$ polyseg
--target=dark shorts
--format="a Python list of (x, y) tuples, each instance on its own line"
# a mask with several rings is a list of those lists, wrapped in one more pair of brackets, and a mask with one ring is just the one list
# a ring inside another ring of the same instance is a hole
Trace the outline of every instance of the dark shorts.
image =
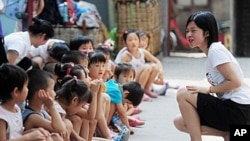
[(197, 111), (199, 115), (201, 125), (203, 125), (211, 127), (220, 130), (225, 131), (229, 131), (230, 129), (230, 125), (235, 125), (233, 124), (242, 125), (246, 125), (246, 124), (250, 125), (250, 104), (246, 105), (242, 104), (239, 104), (230, 100), (226, 100), (218, 99), (218, 98), (211, 95), (199, 93), (197, 99)]

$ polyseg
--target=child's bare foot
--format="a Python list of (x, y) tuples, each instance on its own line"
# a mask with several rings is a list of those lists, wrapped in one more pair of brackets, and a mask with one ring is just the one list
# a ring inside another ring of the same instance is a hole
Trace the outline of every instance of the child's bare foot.
[(144, 94), (142, 100), (145, 101), (152, 101), (152, 100), (148, 95)]
[(133, 113), (132, 112), (133, 115), (141, 113), (142, 111), (140, 108), (136, 107), (135, 106)]
[(150, 91), (145, 91), (145, 95), (146, 93), (149, 97), (153, 98), (157, 98), (157, 94), (156, 94), (153, 92), (149, 90)]

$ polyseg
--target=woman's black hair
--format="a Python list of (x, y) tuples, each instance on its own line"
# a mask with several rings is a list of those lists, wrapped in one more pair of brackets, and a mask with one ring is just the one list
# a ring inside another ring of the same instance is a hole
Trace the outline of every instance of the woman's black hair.
[(90, 64), (99, 63), (105, 63), (106, 61), (106, 59), (103, 53), (99, 52), (90, 52), (88, 56), (89, 56), (89, 62), (88, 66), (92, 65)]
[(213, 42), (218, 42), (218, 28), (216, 20), (212, 13), (208, 11), (199, 11), (194, 13), (188, 18), (186, 25), (186, 29), (190, 22), (194, 21), (196, 25), (204, 31), (204, 35), (206, 31), (207, 33), (208, 31), (208, 38), (207, 36), (208, 44), (208, 49)]
[(36, 18), (31, 19), (33, 20), (33, 24), (32, 24), (28, 27), (28, 31), (33, 35), (37, 35), (42, 33), (46, 34), (45, 36), (45, 40), (47, 40), (53, 37), (54, 35), (54, 30), (52, 26), (48, 21), (34, 17)]
[(70, 50), (78, 50), (81, 45), (84, 44), (91, 43), (93, 47), (94, 45), (93, 41), (89, 36), (81, 35), (77, 35), (71, 39), (69, 43)]
[(23, 88), (25, 83), (27, 83), (28, 79), (28, 76), (25, 71), (21, 68), (15, 65), (7, 64), (2, 64), (0, 67), (0, 93), (1, 91), (0, 97), (0, 101), (3, 103), (11, 99), (12, 99), (11, 91), (12, 92), (17, 86), (17, 88), (20, 92)]
[(53, 43), (52, 47), (48, 49), (48, 53), (51, 57), (60, 62), (62, 58), (62, 56), (66, 53), (70, 51), (70, 50), (67, 44), (62, 42), (57, 42)]

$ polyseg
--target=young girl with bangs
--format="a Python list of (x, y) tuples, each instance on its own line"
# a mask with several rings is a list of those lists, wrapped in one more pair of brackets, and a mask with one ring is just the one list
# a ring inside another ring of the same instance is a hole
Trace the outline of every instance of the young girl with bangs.
[[(161, 62), (148, 51), (144, 49), (140, 48), (140, 37), (138, 31), (139, 30), (130, 29), (126, 31), (125, 31), (122, 37), (124, 42), (126, 46), (122, 51), (124, 52), (116, 56), (115, 63), (121, 63), (123, 62), (130, 63), (136, 71), (136, 73), (135, 80), (141, 84), (141, 85), (144, 89), (145, 94), (153, 98), (157, 98), (157, 94), (151, 91), (151, 86), (153, 82), (158, 74), (163, 75), (163, 68)], [(145, 63), (145, 60), (149, 62), (152, 62), (150, 63)]]
[(99, 138), (93, 137), (96, 127), (98, 121), (97, 114), (101, 112), (102, 108), (102, 98), (101, 87), (98, 85), (102, 85), (103, 82), (100, 80), (94, 80), (90, 82), (88, 78), (88, 75), (86, 71), (81, 65), (77, 64), (71, 65), (73, 64), (65, 64), (62, 66), (59, 67), (61, 68), (56, 68), (56, 74), (58, 75), (58, 79), (61, 84), (63, 84), (66, 79), (67, 82), (67, 78), (73, 76), (79, 78), (79, 80), (83, 81), (86, 85), (90, 89), (92, 93), (96, 94), (92, 96), (92, 100), (87, 102), (80, 110), (80, 111), (73, 115), (68, 115), (67, 118), (69, 118), (72, 122), (75, 130), (77, 134), (81, 135), (80, 136), (88, 141), (95, 140), (107, 140), (109, 139)]
[(67, 80), (61, 80), (64, 81), (62, 87), (58, 90), (56, 92), (56, 96), (55, 98), (56, 102), (55, 104), (57, 109), (63, 118), (67, 118), (68, 119), (72, 122), (73, 126), (72, 136), (71, 140), (85, 140), (84, 138), (80, 136), (80, 131), (77, 131), (77, 130), (74, 125), (74, 122), (72, 117), (76, 116), (82, 109), (86, 103), (91, 101), (92, 99), (96, 99), (96, 94), (97, 92), (90, 91), (90, 90), (84, 82), (80, 80), (75, 77), (68, 77)]
[(0, 89), (1, 93), (0, 98), (0, 140), (8, 141), (12, 141), (16, 140), (21, 141), (50, 141), (52, 140), (48, 131), (47, 131), (42, 128), (35, 128), (25, 131), (24, 130), (22, 119), (21, 110), (17, 103), (24, 102), (27, 96), (28, 90), (27, 85), (28, 87), (28, 77), (25, 71), (17, 66), (9, 64), (4, 64), (0, 66), (0, 85), (1, 85)]

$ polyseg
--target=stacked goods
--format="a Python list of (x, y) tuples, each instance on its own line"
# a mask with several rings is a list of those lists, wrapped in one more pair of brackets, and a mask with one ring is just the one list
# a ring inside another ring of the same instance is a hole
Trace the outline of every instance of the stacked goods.
[(117, 32), (118, 46), (118, 50), (124, 46), (122, 40), (122, 33), (128, 29), (136, 29), (147, 32), (149, 33), (151, 37), (150, 42), (148, 49), (152, 54), (156, 54), (160, 52), (161, 50), (160, 34), (162, 26), (162, 18), (160, 0), (115, 0), (117, 9), (117, 20), (118, 28)]
[(94, 48), (95, 48), (101, 43), (105, 40), (105, 38), (102, 29), (98, 28), (88, 29), (87, 28), (83, 26), (84, 27), (74, 26), (62, 26), (58, 25), (54, 28), (55, 32), (55, 37), (53, 38), (60, 39), (61, 39), (67, 42), (69, 42), (71, 38), (72, 38), (77, 35), (81, 35), (80, 34), (89, 36), (92, 40), (94, 44)]

